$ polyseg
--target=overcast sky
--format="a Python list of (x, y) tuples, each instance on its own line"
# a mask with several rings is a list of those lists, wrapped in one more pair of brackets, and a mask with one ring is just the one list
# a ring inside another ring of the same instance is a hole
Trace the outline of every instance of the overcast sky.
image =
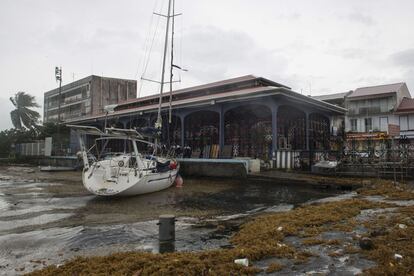
[[(414, 0), (351, 0), (300, 1), (262, 0), (258, 1), (244, 0), (177, 0), (176, 13), (184, 13), (176, 19), (176, 63), (190, 71), (181, 74), (181, 81), (175, 88), (181, 88), (248, 74), (266, 77), (289, 86), (300, 93), (316, 95), (347, 91), (358, 87), (396, 82), (406, 82), (409, 88), (414, 92), (414, 36), (412, 30), (414, 26)], [(54, 67), (58, 65), (63, 67), (64, 84), (92, 74), (140, 80), (154, 32), (156, 33), (147, 69), (143, 77), (159, 79), (162, 35), (166, 20), (152, 15), (153, 11), (166, 10), (167, 0), (74, 0), (68, 1), (36, 0), (0, 0), (0, 107), (4, 115), (0, 117), (0, 129), (11, 128), (9, 116), (12, 106), (8, 98), (18, 91), (25, 91), (35, 96), (39, 104), (43, 104), (43, 93), (57, 86), (54, 77)], [(153, 94), (155, 88), (145, 82), (141, 90), (141, 95)]]

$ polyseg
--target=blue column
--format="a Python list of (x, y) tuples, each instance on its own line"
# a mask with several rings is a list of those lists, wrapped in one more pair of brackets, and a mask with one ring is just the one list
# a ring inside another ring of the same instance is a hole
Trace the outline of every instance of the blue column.
[(309, 114), (307, 111), (305, 114), (305, 124), (306, 130), (305, 128), (306, 134), (306, 150), (310, 150), (309, 137), (309, 126), (310, 128), (309, 119)]
[(180, 117), (181, 129), (181, 147), (184, 147), (185, 137), (184, 138), (185, 134), (185, 116), (183, 115), (178, 116)]
[(224, 133), (225, 129), (224, 122), (224, 113), (223, 106), (220, 106), (219, 115), (219, 138), (220, 156), (221, 156), (224, 146)]
[(278, 136), (277, 129), (277, 121), (278, 105), (273, 105), (271, 110), (272, 112), (272, 156), (277, 150), (277, 140)]

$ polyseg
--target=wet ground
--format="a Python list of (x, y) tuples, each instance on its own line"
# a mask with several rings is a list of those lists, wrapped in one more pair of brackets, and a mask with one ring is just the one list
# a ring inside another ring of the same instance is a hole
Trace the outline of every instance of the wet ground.
[(200, 250), (228, 246), (227, 237), (236, 230), (239, 224), (254, 215), (261, 212), (287, 210), (298, 204), (334, 195), (333, 190), (322, 190), (272, 181), (265, 181), (217, 179), (185, 179), (183, 188), (173, 187), (163, 191), (151, 194), (125, 198), (103, 198), (90, 195), (81, 184), (80, 172), (69, 172), (49, 173), (39, 172), (37, 168), (21, 167), (0, 167), (0, 275), (23, 273), (51, 264), (58, 264), (77, 255), (100, 255), (120, 251), (138, 250), (159, 251), (157, 237), (158, 232), (157, 219), (159, 215), (172, 213), (178, 217), (176, 232), (177, 239), (175, 245), (176, 250)]

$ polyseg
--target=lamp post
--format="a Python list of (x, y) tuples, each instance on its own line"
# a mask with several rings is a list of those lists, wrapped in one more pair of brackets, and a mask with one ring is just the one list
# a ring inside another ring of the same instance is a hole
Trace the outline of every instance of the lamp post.
[(59, 82), (58, 102), (58, 125), (60, 122), (60, 116), (61, 98), (61, 92), (62, 74), (62, 70), (61, 66), (60, 68), (56, 66), (55, 69), (55, 77), (57, 82)]
[[(62, 70), (61, 66), (60, 68), (56, 66), (55, 69), (55, 77), (57, 82), (59, 82), (58, 102), (58, 111), (57, 130), (57, 140), (61, 142), (60, 137), (60, 127), (61, 119), (60, 115), (61, 101), (61, 92), (62, 74)], [(60, 144), (59, 151), (61, 150), (61, 146)]]

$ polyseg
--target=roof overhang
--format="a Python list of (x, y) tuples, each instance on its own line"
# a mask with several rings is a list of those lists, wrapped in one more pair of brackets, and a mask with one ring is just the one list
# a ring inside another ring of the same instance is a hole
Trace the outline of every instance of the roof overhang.
[(383, 93), (368, 95), (356, 96), (352, 96), (352, 94), (346, 98), (350, 101), (357, 100), (371, 99), (376, 98), (385, 98), (391, 96), (392, 96), (397, 93), (395, 92), (386, 92), (388, 93)]
[[(263, 97), (280, 95), (287, 98), (291, 101), (299, 103), (306, 103), (311, 105), (316, 108), (334, 113), (338, 115), (342, 115), (346, 113), (346, 109), (318, 100), (309, 97), (293, 91), (289, 89), (281, 87), (272, 87), (258, 87), (239, 90), (220, 93), (212, 95), (206, 95), (193, 98), (174, 101), (171, 104), (172, 109), (187, 108), (191, 108), (207, 106), (233, 101), (243, 101), (255, 99)], [(138, 113), (147, 113), (156, 112), (158, 109), (158, 104), (149, 105), (117, 111), (111, 114), (108, 114), (107, 118), (115, 118), (123, 116), (126, 116)], [(66, 121), (66, 123), (70, 123), (93, 122), (97, 120), (103, 119), (106, 115), (100, 115), (85, 118)], [(162, 105), (163, 109), (169, 108), (169, 103), (165, 101)]]

